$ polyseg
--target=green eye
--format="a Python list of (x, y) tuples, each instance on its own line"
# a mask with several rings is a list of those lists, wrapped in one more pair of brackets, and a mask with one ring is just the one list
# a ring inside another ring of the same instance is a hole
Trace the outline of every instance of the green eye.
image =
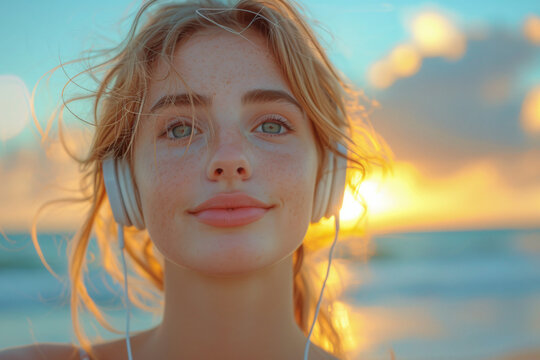
[(191, 127), (184, 124), (176, 126), (175, 126), (171, 129), (174, 136), (177, 137), (189, 136), (191, 133)]
[[(280, 135), (285, 134), (293, 130), (292, 126), (290, 125), (284, 120), (279, 117), (275, 116), (271, 116), (266, 119), (260, 126), (264, 131), (266, 133), (270, 135)], [(284, 127), (287, 131), (283, 132), (279, 132)]]
[(278, 122), (268, 122), (268, 121), (262, 124), (262, 128), (266, 131), (269, 131), (273, 133), (279, 133), (280, 129), (283, 127), (282, 125), (277, 123)]
[[(276, 115), (272, 115), (267, 118), (257, 127), (263, 129), (259, 132), (272, 136), (279, 136), (284, 135), (295, 130), (286, 120)], [(169, 125), (163, 136), (171, 140), (181, 140), (190, 137), (192, 134), (194, 128), (196, 132), (194, 136), (200, 132), (188, 122), (181, 120), (173, 122)]]
[(168, 137), (174, 140), (175, 139), (181, 139), (185, 137), (189, 137), (191, 135), (193, 127), (191, 124), (182, 121), (178, 121), (173, 123), (168, 127), (168, 128), (166, 132), (167, 137)]

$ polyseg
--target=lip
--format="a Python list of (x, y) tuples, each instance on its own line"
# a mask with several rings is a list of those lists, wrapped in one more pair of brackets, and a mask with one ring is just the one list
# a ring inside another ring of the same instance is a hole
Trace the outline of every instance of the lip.
[(275, 206), (265, 203), (247, 195), (246, 193), (238, 193), (220, 194), (202, 203), (193, 209), (187, 212), (195, 216), (199, 221), (208, 225), (222, 227), (232, 227), (245, 225), (256, 221), (263, 217), (269, 209)]

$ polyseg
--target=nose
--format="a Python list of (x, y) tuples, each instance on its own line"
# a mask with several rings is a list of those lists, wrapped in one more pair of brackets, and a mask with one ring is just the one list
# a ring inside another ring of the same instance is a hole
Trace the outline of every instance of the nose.
[(229, 145), (218, 147), (208, 165), (207, 175), (210, 180), (217, 181), (221, 179), (231, 181), (236, 180), (244, 180), (251, 177), (252, 169), (250, 163), (240, 145), (228, 144)]

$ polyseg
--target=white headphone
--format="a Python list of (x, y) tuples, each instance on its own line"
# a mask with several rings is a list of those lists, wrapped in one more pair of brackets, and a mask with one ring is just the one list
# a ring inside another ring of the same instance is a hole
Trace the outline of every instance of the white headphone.
[[(125, 300), (127, 305), (126, 324), (126, 340), (129, 359), (132, 360), (129, 332), (129, 302), (127, 294), (127, 277), (126, 264), (124, 256), (124, 239), (123, 226), (134, 226), (140, 230), (144, 229), (145, 225), (140, 206), (139, 197), (136, 192), (129, 164), (125, 158), (117, 158), (109, 157), (103, 160), (102, 168), (105, 186), (115, 221), (118, 223), (118, 233), (124, 271)], [(339, 212), (341, 208), (345, 189), (347, 159), (334, 155), (331, 151), (326, 151), (326, 162), (322, 171), (322, 176), (316, 187), (311, 222), (316, 224), (323, 216), (327, 218), (335, 216), (336, 231), (334, 241), (330, 250), (329, 261), (326, 276), (322, 287), (313, 322), (308, 337), (304, 354), (304, 360), (307, 360), (311, 334), (313, 330), (318, 314), (325, 285), (329, 274), (332, 254), (339, 230)], [(346, 156), (348, 150), (341, 144), (337, 142), (337, 148), (339, 152)]]

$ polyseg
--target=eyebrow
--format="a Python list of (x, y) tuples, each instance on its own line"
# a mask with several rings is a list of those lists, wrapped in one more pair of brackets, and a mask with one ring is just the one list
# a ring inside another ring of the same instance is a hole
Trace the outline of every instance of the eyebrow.
[[(297, 107), (302, 113), (303, 110), (299, 103), (290, 95), (286, 92), (281, 90), (261, 89), (254, 89), (243, 94), (241, 101), (242, 105), (253, 103), (282, 102), (287, 102)], [(174, 106), (190, 106), (190, 99), (188, 93), (183, 93), (181, 94), (171, 94), (162, 96), (150, 109), (150, 113), (152, 113), (163, 107)], [(193, 100), (194, 106), (201, 106), (206, 107), (210, 106), (212, 101), (209, 97), (195, 93), (193, 93)]]

